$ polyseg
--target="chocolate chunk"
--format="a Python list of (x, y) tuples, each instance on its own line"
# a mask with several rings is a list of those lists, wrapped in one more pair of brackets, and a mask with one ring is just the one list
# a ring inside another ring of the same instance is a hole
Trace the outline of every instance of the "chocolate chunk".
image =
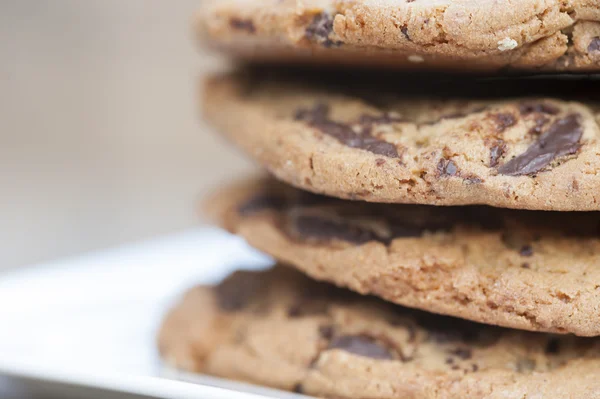
[(449, 352), (452, 354), (464, 360), (470, 359), (472, 356), (472, 352), (470, 349), (462, 348), (458, 348)]
[(473, 372), (477, 372), (479, 370), (479, 366), (477, 364), (473, 363), (472, 366), (472, 370)]
[(560, 109), (552, 104), (541, 102), (526, 102), (519, 105), (520, 114), (525, 115), (533, 113), (542, 113), (546, 114), (555, 115), (559, 113)]
[(526, 262), (521, 264), (521, 268), (526, 269), (530, 269), (531, 267), (529, 263)]
[(522, 154), (514, 158), (498, 168), (499, 174), (514, 176), (535, 174), (550, 164), (555, 158), (566, 155), (574, 154), (580, 147), (580, 140), (583, 133), (583, 129), (579, 121), (578, 115), (571, 114), (554, 122), (545, 133)]
[(600, 52), (600, 37), (594, 37), (588, 46), (587, 51), (591, 53)]
[(386, 347), (369, 337), (362, 335), (347, 335), (334, 338), (330, 343), (328, 349), (340, 349), (356, 355), (376, 359), (393, 360), (394, 358), (392, 351)]
[(234, 29), (238, 30), (245, 31), (252, 34), (256, 32), (256, 29), (252, 21), (252, 20), (243, 19), (235, 18), (231, 18), (229, 21), (230, 26)]
[(329, 107), (323, 104), (318, 104), (311, 110), (302, 109), (296, 112), (295, 119), (305, 121), (311, 126), (336, 139), (343, 144), (352, 148), (356, 148), (366, 150), (376, 154), (394, 158), (398, 158), (398, 152), (396, 146), (392, 144), (379, 139), (368, 134), (360, 134), (355, 132), (349, 125), (332, 121), (328, 119)]
[(363, 244), (370, 241), (386, 241), (373, 232), (365, 229), (358, 226), (352, 225), (343, 221), (330, 219), (323, 217), (311, 215), (301, 215), (294, 218), (294, 226), (299, 235), (312, 238), (323, 240), (337, 239), (357, 244)]
[(490, 167), (494, 167), (498, 165), (499, 161), (499, 160), (504, 154), (506, 150), (506, 145), (503, 140), (498, 140), (490, 149)]
[(545, 349), (545, 353), (548, 354), (558, 354), (560, 349), (559, 344), (559, 340), (555, 338), (551, 338), (547, 343)]
[(307, 27), (305, 31), (305, 37), (310, 40), (318, 43), (326, 47), (339, 46), (342, 42), (335, 42), (329, 39), (329, 35), (333, 32), (333, 19), (328, 13), (322, 13), (315, 16), (312, 21)]
[(216, 296), (219, 307), (224, 311), (238, 311), (244, 308), (256, 293), (260, 292), (264, 282), (259, 273), (246, 271), (238, 271), (228, 277), (215, 287)]
[(379, 158), (375, 160), (376, 167), (377, 166), (381, 166), (385, 164), (385, 159)]
[(519, 251), (519, 253), (521, 256), (528, 257), (533, 255), (533, 248), (529, 245), (524, 245)]
[(403, 25), (400, 29), (402, 33), (408, 41), (412, 41), (408, 33), (408, 29), (406, 25)]
[(455, 163), (451, 160), (445, 159), (446, 158), (441, 158), (439, 162), (438, 161), (437, 169), (440, 176), (456, 176), (458, 172), (458, 168)]
[(502, 132), (507, 129), (507, 128), (512, 126), (515, 125), (516, 121), (515, 117), (512, 114), (508, 113), (502, 113), (494, 115), (494, 119), (496, 123), (498, 132)]
[(263, 210), (272, 209), (281, 209), (285, 205), (285, 201), (283, 198), (273, 195), (265, 194), (267, 195), (260, 195), (249, 200), (244, 203), (238, 207), (238, 213), (243, 216), (249, 215)]

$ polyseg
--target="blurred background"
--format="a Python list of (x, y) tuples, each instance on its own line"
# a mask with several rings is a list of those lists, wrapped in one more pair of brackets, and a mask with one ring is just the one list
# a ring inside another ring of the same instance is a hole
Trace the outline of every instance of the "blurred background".
[(187, 228), (198, 224), (197, 203), (201, 195), (224, 179), (249, 172), (252, 166), (201, 122), (197, 103), (199, 79), (202, 74), (222, 67), (217, 59), (198, 50), (191, 32), (192, 16), (200, 5), (199, 0), (166, 1), (162, 0), (1, 0), (0, 5), (0, 252), (0, 270), (142, 239)]

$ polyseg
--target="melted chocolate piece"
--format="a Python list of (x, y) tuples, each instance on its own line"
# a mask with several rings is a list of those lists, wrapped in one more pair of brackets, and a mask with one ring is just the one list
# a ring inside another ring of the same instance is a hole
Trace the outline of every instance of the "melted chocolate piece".
[(243, 216), (244, 216), (264, 210), (271, 209), (275, 209), (275, 210), (283, 208), (287, 204), (283, 198), (273, 195), (265, 194), (252, 198), (244, 203), (238, 207), (238, 213)]
[(555, 158), (566, 155), (574, 154), (580, 147), (580, 140), (583, 132), (578, 115), (571, 114), (554, 122), (539, 138), (536, 142), (531, 145), (524, 153), (514, 158), (498, 168), (498, 173), (506, 175), (515, 176), (535, 174), (543, 169), (551, 163)]
[(231, 18), (229, 21), (230, 26), (234, 29), (238, 30), (245, 31), (252, 34), (256, 32), (256, 29), (254, 25), (252, 20), (241, 19), (237, 18)]
[(506, 150), (506, 146), (503, 140), (498, 140), (490, 149), (490, 167), (494, 167), (498, 165), (499, 161), (499, 160), (504, 154)]
[(496, 123), (497, 129), (498, 132), (502, 132), (507, 129), (507, 128), (512, 126), (515, 125), (516, 121), (515, 117), (512, 114), (508, 113), (495, 114), (494, 119)]
[(438, 173), (442, 176), (456, 176), (458, 173), (458, 168), (455, 163), (451, 160), (450, 160), (443, 158), (441, 158), (437, 166)]
[(238, 311), (244, 309), (255, 294), (259, 292), (263, 285), (263, 279), (260, 273), (245, 271), (238, 271), (228, 277), (215, 287), (216, 296), (219, 307), (224, 311)]
[(588, 52), (592, 53), (596, 52), (600, 52), (600, 37), (593, 37), (591, 41), (587, 48)]
[(394, 359), (393, 352), (388, 348), (369, 337), (362, 335), (347, 335), (334, 338), (330, 343), (328, 349), (340, 349), (356, 355), (375, 359), (392, 360)]
[(376, 154), (394, 158), (398, 158), (398, 152), (396, 147), (392, 144), (379, 139), (364, 132), (361, 134), (355, 132), (350, 125), (336, 122), (328, 119), (329, 107), (324, 104), (318, 104), (313, 109), (307, 110), (303, 109), (296, 112), (295, 119), (305, 121), (311, 126), (336, 139), (343, 144), (352, 148), (356, 148), (366, 150)]
[(526, 115), (532, 113), (542, 113), (546, 114), (555, 115), (559, 113), (560, 109), (552, 104), (541, 102), (525, 102), (520, 105), (519, 110), (522, 115)]
[(412, 41), (409, 35), (407, 26), (406, 25), (402, 26), (401, 29), (400, 29), (402, 33), (408, 41)]
[(333, 32), (333, 19), (328, 13), (322, 13), (315, 16), (312, 21), (307, 27), (305, 31), (305, 37), (310, 40), (318, 43), (326, 47), (339, 46), (342, 42), (335, 42), (329, 39), (329, 35)]
[(310, 215), (302, 215), (295, 218), (294, 223), (295, 230), (302, 236), (323, 240), (337, 239), (357, 244), (363, 244), (370, 241), (386, 241), (373, 232), (351, 224), (341, 221), (329, 219), (323, 217)]

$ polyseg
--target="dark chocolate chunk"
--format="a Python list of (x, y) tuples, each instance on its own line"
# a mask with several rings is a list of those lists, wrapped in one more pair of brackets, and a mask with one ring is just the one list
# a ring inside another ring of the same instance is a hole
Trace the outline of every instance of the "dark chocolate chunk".
[(408, 33), (408, 29), (406, 25), (403, 25), (400, 29), (402, 33), (408, 41), (412, 41)]
[(224, 311), (238, 311), (244, 308), (255, 294), (259, 292), (263, 285), (264, 281), (260, 273), (245, 271), (238, 271), (228, 277), (215, 287), (215, 292), (219, 307)]
[(252, 20), (243, 19), (235, 18), (231, 18), (229, 21), (230, 26), (234, 29), (238, 30), (245, 31), (252, 34), (256, 32), (256, 29), (254, 25)]
[(594, 37), (590, 42), (587, 49), (590, 53), (600, 52), (600, 37)]
[(244, 203), (238, 207), (238, 213), (244, 216), (257, 212), (268, 209), (281, 209), (285, 205), (285, 201), (283, 198), (273, 195), (265, 194), (267, 195), (260, 195), (256, 197), (252, 198)]
[(578, 115), (571, 114), (554, 122), (539, 138), (536, 142), (531, 145), (524, 153), (514, 158), (498, 168), (499, 174), (514, 176), (535, 174), (550, 164), (555, 158), (566, 155), (574, 154), (580, 147), (580, 140), (583, 133), (583, 129), (579, 121)]
[(498, 165), (499, 161), (499, 159), (503, 156), (506, 149), (506, 146), (503, 140), (498, 140), (490, 149), (490, 167), (494, 167)]
[(337, 239), (357, 244), (363, 244), (370, 241), (383, 241), (383, 239), (373, 232), (357, 226), (338, 220), (330, 219), (323, 217), (311, 215), (301, 215), (294, 218), (294, 226), (296, 231), (302, 236), (324, 240)]
[(393, 352), (388, 348), (371, 338), (363, 335), (347, 335), (334, 338), (330, 343), (328, 349), (340, 349), (359, 356), (367, 357), (377, 359), (392, 360), (394, 359)]
[(446, 158), (441, 158), (439, 162), (438, 161), (437, 169), (440, 176), (453, 176), (457, 175), (458, 171), (458, 168), (455, 163), (451, 160), (445, 159)]
[(318, 104), (310, 110), (302, 109), (296, 112), (295, 119), (305, 121), (311, 126), (336, 139), (343, 144), (353, 148), (357, 148), (369, 151), (376, 154), (394, 158), (398, 158), (398, 152), (396, 146), (365, 133), (361, 134), (355, 132), (350, 125), (336, 122), (328, 119), (329, 107), (324, 104)]
[(328, 13), (322, 13), (315, 16), (312, 21), (307, 27), (305, 31), (305, 37), (310, 40), (318, 43), (326, 47), (339, 46), (342, 42), (335, 42), (330, 39), (329, 36), (333, 31), (333, 19)]
[(525, 245), (520, 249), (519, 253), (521, 256), (528, 257), (533, 255), (533, 248), (529, 245)]
[(507, 129), (507, 128), (512, 126), (515, 125), (516, 121), (515, 117), (511, 114), (509, 113), (500, 113), (493, 116), (496, 123), (497, 129), (498, 132), (502, 132)]
[(541, 102), (525, 102), (520, 105), (519, 110), (522, 115), (526, 115), (532, 113), (542, 113), (546, 114), (555, 115), (559, 113), (560, 109), (552, 104)]
[(559, 340), (555, 338), (551, 338), (547, 343), (545, 349), (545, 353), (548, 354), (558, 354), (560, 349), (559, 345)]

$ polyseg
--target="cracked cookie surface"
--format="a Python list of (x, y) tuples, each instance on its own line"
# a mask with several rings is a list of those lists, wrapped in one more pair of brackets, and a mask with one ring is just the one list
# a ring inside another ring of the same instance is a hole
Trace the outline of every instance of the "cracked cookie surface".
[(257, 272), (236, 272), (219, 285), (197, 287), (189, 291), (163, 322), (158, 341), (161, 354), (166, 363), (177, 368), (260, 384), (326, 398), (369, 398), (380, 399), (403, 398), (523, 398), (527, 397), (588, 399), (600, 396), (600, 340), (509, 330), (411, 310), (312, 280), (281, 265), (267, 271)]
[(599, 301), (600, 283), (600, 212), (557, 212), (512, 210), (481, 206), (447, 207), (389, 204), (374, 204), (342, 200), (311, 194), (269, 179), (260, 179), (232, 185), (216, 193), (205, 201), (205, 212), (224, 228), (245, 238), (249, 244), (319, 280), (328, 281), (364, 294), (371, 294), (402, 305), (490, 324), (521, 329), (592, 336), (600, 335)]
[(203, 107), (205, 118), (223, 134), (280, 179), (303, 189), (336, 197), (374, 202), (410, 203), (440, 205), (460, 205), (481, 204), (501, 207), (540, 210), (600, 210), (600, 111), (597, 94), (600, 84), (599, 79), (494, 79), (464, 80), (454, 77), (440, 79), (380, 74), (375, 77), (357, 73), (275, 72), (265, 69), (244, 71), (209, 79), (206, 84)]
[(494, 70), (503, 69), (554, 71), (600, 71), (600, 51), (596, 48), (600, 38), (600, 4), (595, 0), (498, 0), (494, 1), (454, 0), (313, 0), (309, 1), (289, 0), (213, 0), (204, 3), (197, 19), (197, 30), (203, 41), (231, 55), (256, 61), (356, 64), (373, 66), (377, 65), (418, 69)]

